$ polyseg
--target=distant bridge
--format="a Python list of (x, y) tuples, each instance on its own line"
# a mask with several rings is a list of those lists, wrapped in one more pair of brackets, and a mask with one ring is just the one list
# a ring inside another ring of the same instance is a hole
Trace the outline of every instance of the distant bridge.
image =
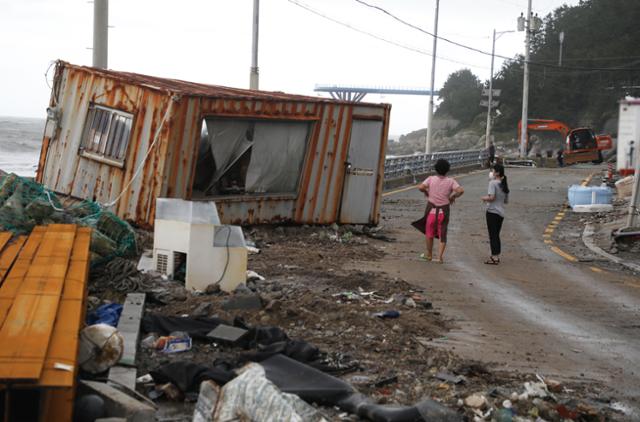
[[(395, 87), (373, 86), (360, 86), (334, 85), (316, 84), (314, 90), (316, 92), (328, 92), (335, 99), (357, 102), (361, 101), (367, 93), (382, 94), (413, 95), (420, 95), (431, 96), (431, 90), (425, 88), (411, 87)], [(439, 95), (439, 91), (434, 91), (433, 95)]]

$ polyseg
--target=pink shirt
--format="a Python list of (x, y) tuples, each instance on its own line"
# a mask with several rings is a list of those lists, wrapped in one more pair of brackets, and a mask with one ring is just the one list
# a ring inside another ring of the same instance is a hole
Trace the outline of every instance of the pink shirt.
[(460, 187), (459, 183), (453, 178), (442, 176), (429, 176), (422, 184), (428, 188), (428, 199), (434, 206), (442, 206), (450, 204), (449, 197), (454, 190)]

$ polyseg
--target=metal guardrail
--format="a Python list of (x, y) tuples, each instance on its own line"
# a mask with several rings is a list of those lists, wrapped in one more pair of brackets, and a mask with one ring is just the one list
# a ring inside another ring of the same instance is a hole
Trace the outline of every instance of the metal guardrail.
[(391, 179), (409, 175), (415, 175), (428, 173), (432, 171), (437, 160), (442, 158), (448, 160), (452, 169), (475, 165), (482, 165), (488, 158), (488, 152), (485, 150), (462, 150), (460, 151), (451, 151), (426, 154), (420, 154), (394, 157), (385, 159), (385, 169), (384, 173), (385, 179)]

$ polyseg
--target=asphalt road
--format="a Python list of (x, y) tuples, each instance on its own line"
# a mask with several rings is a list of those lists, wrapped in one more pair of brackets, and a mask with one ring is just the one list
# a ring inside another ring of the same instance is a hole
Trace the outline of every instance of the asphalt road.
[[(435, 341), (439, 346), (453, 349), (463, 357), (496, 363), (502, 368), (538, 373), (563, 379), (602, 381), (612, 389), (611, 394), (636, 408), (640, 406), (640, 283), (638, 279), (622, 272), (598, 269), (594, 264), (568, 260), (553, 250), (543, 237), (545, 229), (561, 209), (569, 184), (578, 183), (596, 168), (588, 166), (581, 169), (507, 169), (511, 193), (502, 235), (503, 250), (502, 263), (497, 266), (483, 264), (490, 253), (483, 206), (479, 198), (486, 192), (488, 171), (478, 172), (458, 178), (466, 191), (452, 209), (448, 248), (443, 265), (421, 261), (417, 257), (424, 249), (424, 238), (408, 224), (419, 217), (424, 208), (424, 197), (415, 188), (384, 196), (382, 221), (398, 241), (387, 246), (387, 255), (382, 261), (364, 264), (364, 268), (379, 270), (426, 288), (436, 306), (446, 316), (455, 320), (456, 328), (444, 339)], [(566, 241), (580, 242), (577, 236)], [(581, 233), (582, 227), (575, 227), (576, 233)]]

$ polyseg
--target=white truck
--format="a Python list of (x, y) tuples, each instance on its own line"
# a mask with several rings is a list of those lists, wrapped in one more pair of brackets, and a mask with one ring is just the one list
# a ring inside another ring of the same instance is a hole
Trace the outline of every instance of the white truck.
[(620, 101), (618, 130), (617, 143), (617, 164), (616, 169), (621, 176), (625, 176), (633, 174), (640, 145), (640, 98), (627, 97)]

